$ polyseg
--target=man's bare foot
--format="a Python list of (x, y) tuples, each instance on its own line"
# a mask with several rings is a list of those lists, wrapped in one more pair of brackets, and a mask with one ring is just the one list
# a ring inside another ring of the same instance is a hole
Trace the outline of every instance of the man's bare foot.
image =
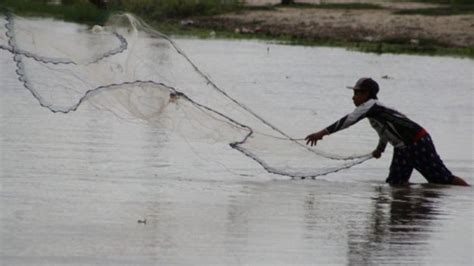
[(456, 176), (455, 175), (451, 184), (453, 185), (466, 186), (471, 186), (468, 183), (461, 178)]

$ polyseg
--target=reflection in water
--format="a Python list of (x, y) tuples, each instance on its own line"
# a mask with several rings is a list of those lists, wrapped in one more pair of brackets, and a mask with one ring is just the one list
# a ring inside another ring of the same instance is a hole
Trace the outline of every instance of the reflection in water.
[(420, 258), (424, 257), (430, 239), (431, 233), (435, 231), (437, 225), (433, 221), (438, 220), (443, 213), (439, 210), (439, 199), (444, 196), (442, 189), (431, 186), (418, 186), (416, 187), (378, 187), (377, 195), (374, 199), (374, 208), (373, 212), (368, 219), (368, 225), (364, 228), (356, 227), (349, 231), (349, 253), (348, 257), (350, 265), (371, 264), (377, 264), (382, 261), (386, 263), (391, 261), (399, 263), (417, 263)]
[[(268, 265), (320, 265), (335, 264), (340, 265), (346, 262), (346, 226), (351, 217), (351, 213), (366, 209), (366, 204), (355, 205), (351, 201), (352, 195), (347, 195), (348, 188), (345, 184), (320, 182), (306, 184), (289, 182), (266, 182), (264, 183), (248, 183), (241, 188), (240, 193), (231, 195), (227, 206), (225, 247), (227, 253), (242, 258), (237, 264)], [(372, 191), (367, 190), (362, 193), (371, 195)]]

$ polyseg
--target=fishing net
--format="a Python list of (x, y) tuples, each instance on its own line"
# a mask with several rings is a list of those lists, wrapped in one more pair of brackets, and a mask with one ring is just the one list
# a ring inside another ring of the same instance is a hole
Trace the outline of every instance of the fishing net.
[(39, 104), (53, 112), (68, 113), (75, 111), (85, 102), (94, 106), (99, 110), (110, 112), (127, 121), (139, 121), (162, 127), (175, 126), (180, 121), (178, 129), (183, 137), (200, 139), (203, 143), (210, 142), (227, 144), (260, 165), (270, 173), (300, 178), (321, 176), (354, 166), (370, 159), (369, 155), (357, 155), (350, 152), (333, 154), (322, 148), (310, 148), (300, 139), (294, 139), (259, 115), (225, 90), (219, 87), (194, 64), (190, 59), (170, 38), (151, 28), (139, 19), (129, 14), (114, 15), (104, 27), (64, 27), (61, 22), (47, 23), (39, 19), (24, 19), (8, 13), (0, 17), (0, 49), (10, 52), (17, 67), (18, 79), (37, 100)]

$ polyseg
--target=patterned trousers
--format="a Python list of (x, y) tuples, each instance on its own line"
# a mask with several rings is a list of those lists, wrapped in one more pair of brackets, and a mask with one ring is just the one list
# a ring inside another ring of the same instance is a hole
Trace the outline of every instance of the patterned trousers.
[(407, 184), (413, 170), (414, 168), (418, 171), (427, 179), (429, 183), (446, 184), (452, 183), (453, 179), (453, 175), (450, 171), (444, 164), (437, 152), (430, 136), (431, 135), (427, 135), (413, 143), (403, 148), (395, 148), (394, 151), (389, 176), (386, 180), (387, 183), (394, 184)]

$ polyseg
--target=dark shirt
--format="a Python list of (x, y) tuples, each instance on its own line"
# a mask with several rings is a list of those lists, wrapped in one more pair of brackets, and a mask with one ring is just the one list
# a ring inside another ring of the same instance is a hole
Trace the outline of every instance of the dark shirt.
[(394, 147), (401, 148), (413, 143), (421, 133), (419, 132), (425, 132), (421, 126), (414, 122), (398, 111), (387, 107), (375, 99), (370, 99), (358, 107), (351, 113), (345, 116), (325, 129), (331, 134), (346, 128), (356, 123), (364, 118), (368, 118), (372, 127), (376, 130), (380, 138), (377, 150), (382, 151), (385, 149), (387, 142), (390, 142)]

